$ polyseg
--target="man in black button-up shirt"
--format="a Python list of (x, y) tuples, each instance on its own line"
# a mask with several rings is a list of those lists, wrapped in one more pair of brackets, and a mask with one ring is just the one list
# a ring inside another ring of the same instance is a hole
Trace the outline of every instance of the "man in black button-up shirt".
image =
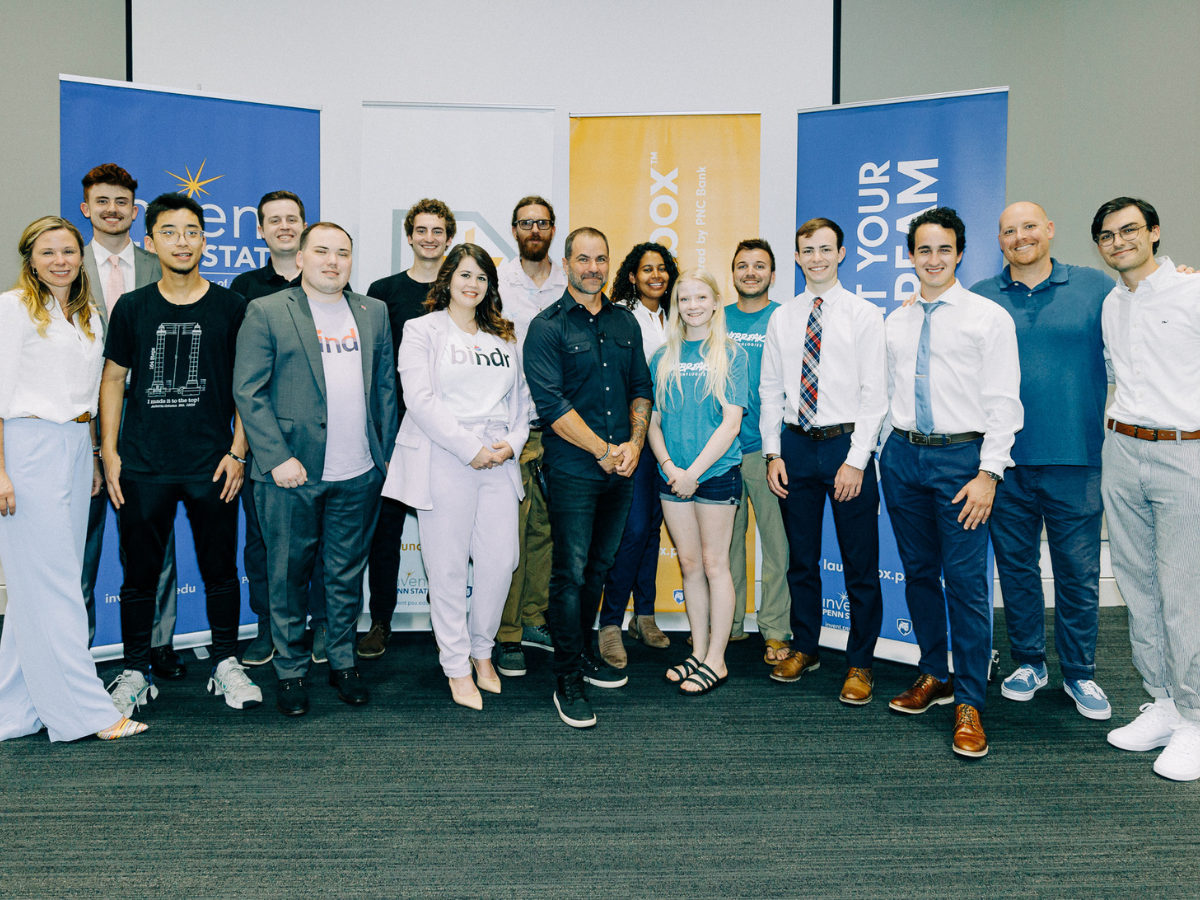
[(600, 231), (582, 227), (568, 236), (565, 246), (568, 288), (563, 297), (532, 320), (524, 347), (524, 368), (534, 404), (548, 427), (544, 434), (544, 462), (553, 545), (548, 623), (554, 642), (554, 667), (558, 683), (554, 700), (562, 720), (574, 727), (589, 727), (596, 721), (584, 694), (583, 681), (599, 687), (620, 687), (628, 679), (599, 660), (591, 648), (591, 632), (605, 578), (614, 561), (632, 499), (632, 475), (643, 447), (653, 394), (638, 323), (630, 311), (612, 304), (602, 293), (609, 267), (607, 239)]

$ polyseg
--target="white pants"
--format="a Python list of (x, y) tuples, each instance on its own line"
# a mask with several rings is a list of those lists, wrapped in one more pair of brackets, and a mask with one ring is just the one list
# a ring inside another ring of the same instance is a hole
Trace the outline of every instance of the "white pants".
[[(470, 676), (469, 657), (489, 659), (513, 574), (519, 558), (518, 525), (518, 497), (507, 468), (518, 464), (512, 459), (493, 469), (476, 470), (435, 444), (431, 449), (430, 478), (433, 509), (417, 510), (422, 558), (428, 578), (432, 625), (440, 651), (441, 663), (447, 678)], [(469, 613), (467, 606), (468, 560), (475, 561)]]
[(89, 509), (93, 464), (88, 424), (77, 423), (56, 424), (43, 419), (6, 419), (3, 434), (7, 473), (13, 483), (17, 513), (0, 518), (0, 554), (6, 575), (9, 600), (0, 647), (0, 741), (33, 733), (46, 726), (51, 741), (71, 741), (112, 726), (121, 718), (97, 674), (88, 646), (88, 622), (80, 580)]

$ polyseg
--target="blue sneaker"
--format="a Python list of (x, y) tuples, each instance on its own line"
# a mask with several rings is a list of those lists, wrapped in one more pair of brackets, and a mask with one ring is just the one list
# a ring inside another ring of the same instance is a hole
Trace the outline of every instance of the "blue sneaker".
[(1012, 700), (1022, 702), (1031, 700), (1037, 691), (1048, 684), (1048, 677), (1046, 667), (1044, 663), (1038, 666), (1023, 664), (1003, 681), (1001, 688), (1002, 697)]
[(1078, 712), (1085, 717), (1094, 720), (1106, 720), (1112, 717), (1112, 708), (1103, 690), (1092, 680), (1078, 680), (1066, 679), (1064, 683), (1064, 690), (1075, 702)]

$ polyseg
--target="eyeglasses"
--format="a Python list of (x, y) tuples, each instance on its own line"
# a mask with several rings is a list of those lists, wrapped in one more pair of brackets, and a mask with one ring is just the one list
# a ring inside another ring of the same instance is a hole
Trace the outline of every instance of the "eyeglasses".
[(536, 220), (528, 219), (522, 219), (514, 223), (519, 230), (528, 232), (537, 229), (541, 231), (547, 231), (554, 225), (549, 219), (540, 219)]
[(1119, 229), (1118, 232), (1105, 231), (1098, 233), (1095, 237), (1096, 243), (1101, 246), (1106, 246), (1112, 244), (1118, 234), (1123, 240), (1130, 241), (1134, 240), (1137, 236), (1141, 229), (1150, 227), (1146, 224), (1138, 225), (1134, 225), (1130, 224)]
[(199, 242), (203, 236), (203, 232), (198, 229), (186, 229), (182, 233), (172, 228), (166, 228), (153, 233), (163, 240), (166, 244), (174, 244), (178, 243), (181, 237), (186, 243), (193, 244)]

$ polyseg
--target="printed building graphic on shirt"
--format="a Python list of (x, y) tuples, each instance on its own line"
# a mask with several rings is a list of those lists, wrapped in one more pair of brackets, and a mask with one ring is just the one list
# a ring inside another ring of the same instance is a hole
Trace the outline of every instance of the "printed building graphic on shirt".
[(198, 402), (199, 396), (205, 389), (206, 380), (198, 378), (198, 369), (202, 330), (199, 323), (161, 323), (156, 330), (156, 343), (150, 358), (150, 367), (153, 374), (152, 382), (146, 394), (150, 407), (174, 406), (179, 407), (194, 407)]

